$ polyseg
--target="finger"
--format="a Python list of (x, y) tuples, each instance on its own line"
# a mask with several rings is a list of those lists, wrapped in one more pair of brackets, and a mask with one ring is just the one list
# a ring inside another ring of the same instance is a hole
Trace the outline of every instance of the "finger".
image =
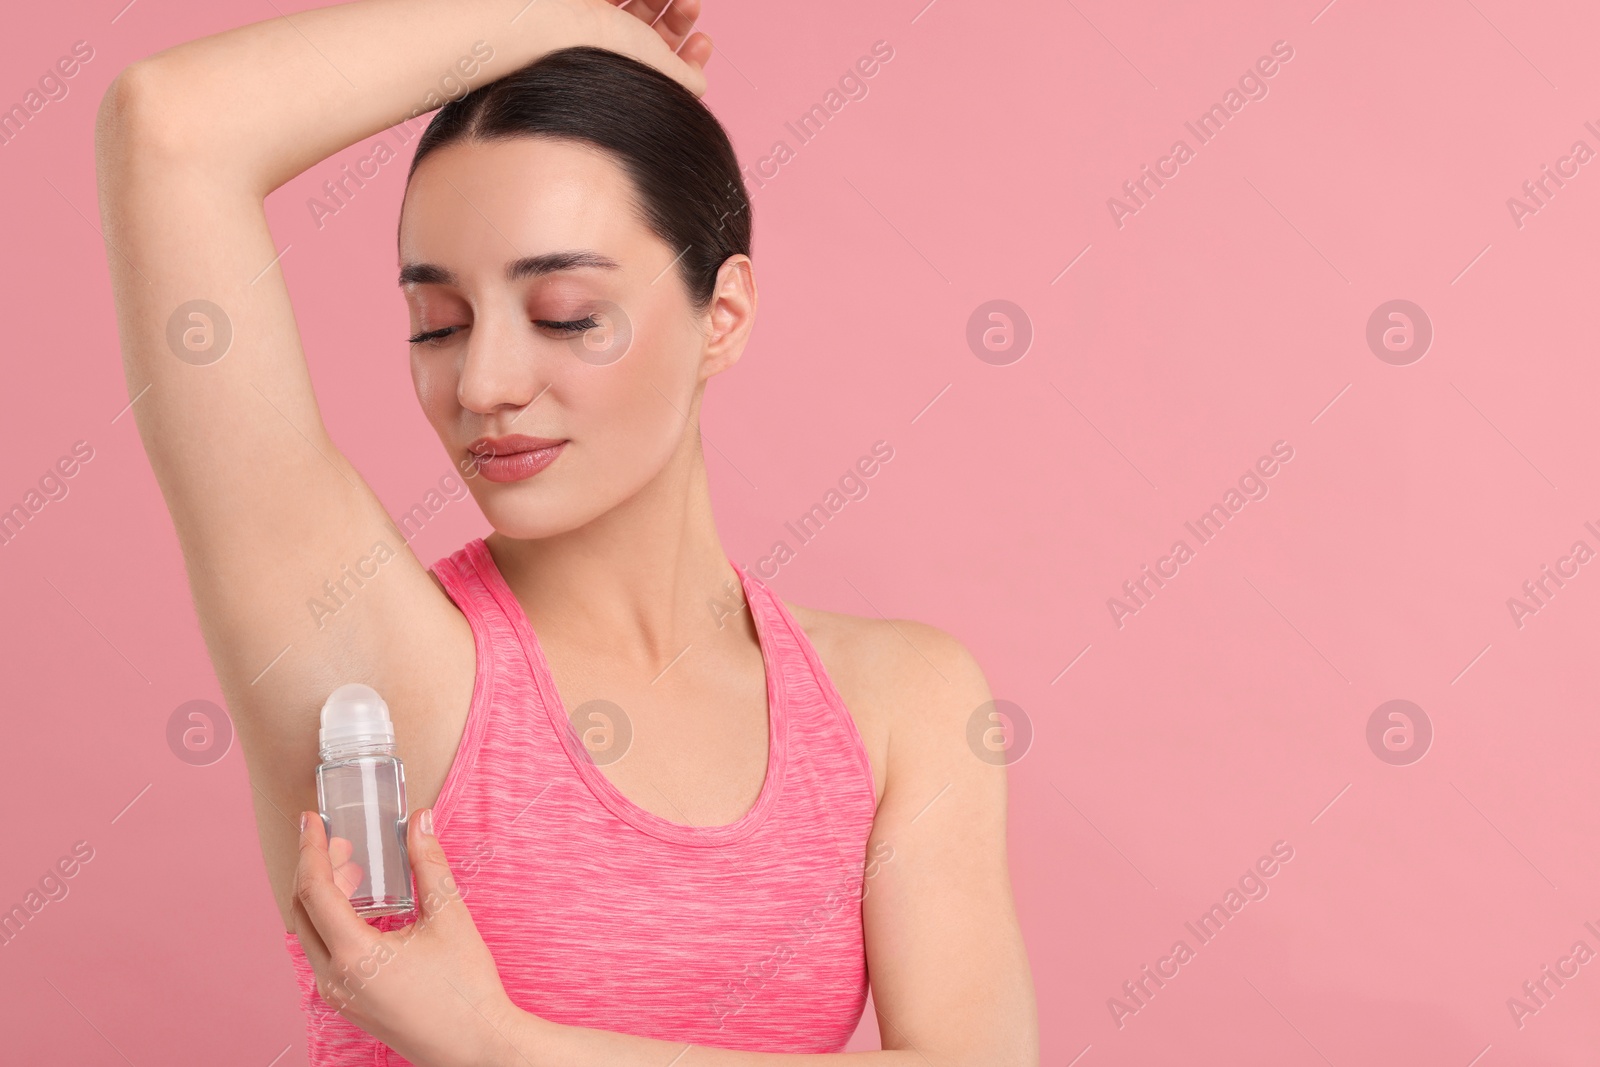
[(333, 875), (335, 882), (344, 893), (347, 899), (352, 898), (363, 881), (365, 873), (364, 868), (354, 863), (345, 863), (334, 867)]
[(297, 939), (320, 983), (326, 979), (331, 969), (331, 955), (299, 899), (292, 897), (291, 914)]
[(699, 34), (690, 43), (694, 46), (689, 56), (675, 52), (671, 55), (677, 69), (663, 65), (662, 69), (698, 98), (704, 97), (707, 87), (707, 79), (703, 70), (704, 59), (696, 55), (705, 47), (694, 43), (699, 40)]
[(688, 63), (703, 70), (716, 50), (709, 35), (701, 31), (694, 34), (679, 48), (678, 55)]
[(677, 52), (694, 29), (694, 19), (698, 19), (701, 0), (633, 0), (618, 6), (647, 26), (652, 28), (671, 51)]
[(700, 14), (700, 0), (633, 0), (623, 6), (625, 10), (653, 29), (672, 51), (679, 52)]
[(677, 51), (692, 31), (695, 23), (700, 14), (700, 0), (673, 0), (665, 6), (663, 13), (652, 23), (653, 27), (669, 46)]
[(302, 825), (295, 881), (296, 898), (331, 954), (358, 956), (377, 933), (354, 910), (346, 896), (335, 882), (327, 850), (326, 834), (320, 815), (315, 812), (301, 812)]
[(659, 18), (664, 8), (668, 6), (669, 0), (623, 0), (616, 5), (646, 24), (651, 26)]
[(412, 865), (419, 912), (419, 922), (430, 921), (452, 914), (451, 905), (460, 903), (459, 891), (432, 824), (433, 810), (425, 807), (408, 818), (408, 854)]
[(315, 926), (298, 897), (291, 898), (291, 917), (297, 940), (313, 971), (320, 989), (327, 980), (331, 972), (331, 955)]
[(336, 868), (348, 862), (353, 854), (353, 843), (348, 839), (334, 835), (328, 842), (328, 852), (330, 863)]
[(677, 81), (697, 97), (703, 96), (706, 88), (705, 76), (700, 67), (682, 58), (676, 51), (678, 40), (668, 28), (665, 36), (648, 25), (666, 0), (652, 0), (657, 6), (653, 9), (647, 0), (634, 0), (621, 14), (629, 17), (612, 20), (604, 28), (601, 45), (649, 65)]
[(342, 1015), (353, 998), (349, 967), (337, 968), (333, 958), (300, 900), (296, 897), (291, 909), (302, 948), (312, 968), (318, 993), (326, 1004)]

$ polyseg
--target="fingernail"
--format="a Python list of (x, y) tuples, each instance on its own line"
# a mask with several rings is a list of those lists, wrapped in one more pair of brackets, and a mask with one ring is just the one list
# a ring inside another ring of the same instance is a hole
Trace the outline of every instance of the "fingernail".
[(425, 808), (419, 814), (419, 824), (421, 831), (424, 835), (433, 836), (433, 814), (431, 808)]
[(306, 829), (307, 823), (307, 812), (303, 811), (300, 814), (299, 832), (303, 835)]

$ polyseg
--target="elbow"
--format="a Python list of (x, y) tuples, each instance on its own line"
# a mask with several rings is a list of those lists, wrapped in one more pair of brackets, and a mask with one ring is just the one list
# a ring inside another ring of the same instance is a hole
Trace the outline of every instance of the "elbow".
[(185, 154), (186, 128), (179, 106), (182, 95), (170, 87), (170, 79), (162, 64), (155, 58), (137, 61), (122, 69), (112, 81), (102, 96), (95, 122), (95, 147), (97, 168), (102, 175), (110, 171), (126, 173), (144, 159), (171, 159)]

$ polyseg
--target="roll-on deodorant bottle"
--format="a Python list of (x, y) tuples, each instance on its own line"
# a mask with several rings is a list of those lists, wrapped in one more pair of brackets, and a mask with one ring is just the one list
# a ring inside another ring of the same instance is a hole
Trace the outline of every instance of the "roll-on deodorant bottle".
[(349, 900), (357, 913), (365, 918), (413, 911), (414, 895), (406, 845), (407, 808), (403, 764), (395, 754), (394, 733), (387, 705), (373, 688), (360, 683), (349, 683), (334, 689), (321, 709), (320, 752), (317, 780), (319, 808), (332, 852), (335, 837), (350, 841), (351, 853), (344, 876), (360, 879)]

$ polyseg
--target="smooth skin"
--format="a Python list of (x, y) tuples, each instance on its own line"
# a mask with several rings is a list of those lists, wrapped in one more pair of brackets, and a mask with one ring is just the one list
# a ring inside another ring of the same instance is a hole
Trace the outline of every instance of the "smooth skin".
[[(477, 40), (494, 47), (474, 87), (566, 45), (593, 44), (639, 58), (701, 95), (712, 41), (694, 28), (700, 0), (636, 0), (624, 10), (604, 0), (362, 0), (246, 26), (169, 49), (122, 70), (103, 98), (96, 134), (101, 209), (129, 392), (142, 440), (176, 527), (202, 632), (246, 756), (266, 868), (286, 928), (298, 934), (329, 1004), (419, 1065), (774, 1067), (780, 1064), (1037, 1065), (1035, 1000), (1006, 870), (1005, 769), (973, 757), (966, 721), (991, 695), (974, 657), (946, 632), (912, 622), (789, 608), (817, 649), (867, 745), (878, 803), (868, 854), (894, 856), (874, 870), (862, 905), (868, 962), (884, 1051), (816, 1056), (728, 1051), (554, 1024), (521, 1010), (509, 999), (431, 832), (431, 811), (460, 742), (477, 666), (470, 627), (323, 426), (263, 203), (267, 194), (321, 161), (412, 116)], [(635, 735), (626, 757), (602, 769), (639, 806), (682, 824), (735, 822), (760, 794), (768, 751), (764, 671), (757, 635), (715, 527), (698, 427), (705, 382), (740, 359), (754, 323), (758, 299), (751, 260), (734, 255), (721, 267), (711, 307), (693, 311), (668, 247), (633, 219), (631, 186), (608, 156), (580, 145), (523, 138), (442, 148), (419, 166), (401, 213), (400, 264), (435, 264), (452, 278), (402, 287), (410, 319), (412, 375), (421, 407), (493, 528), (488, 547), (540, 636), (566, 708), (602, 696), (628, 709)], [(372, 684), (390, 703), (414, 812), (408, 830), (422, 913), (405, 929), (381, 933), (353, 913), (339, 843), (331, 851), (313, 811), (318, 709), (330, 690), (349, 680)], [(478, 475), (469, 442), (510, 432), (567, 439), (563, 455), (532, 480), (498, 484)], [(204, 366), (177, 357), (167, 343), (168, 318), (196, 297), (222, 307), (234, 332), (227, 355)], [(634, 333), (625, 357), (609, 363), (576, 358), (569, 326), (608, 302), (625, 310)], [(382, 544), (391, 555), (334, 616), (314, 620), (306, 601)], [(616, 264), (507, 275), (514, 260), (570, 251), (598, 252)], [(383, 964), (353, 999), (334, 996), (333, 979), (378, 958)]]

